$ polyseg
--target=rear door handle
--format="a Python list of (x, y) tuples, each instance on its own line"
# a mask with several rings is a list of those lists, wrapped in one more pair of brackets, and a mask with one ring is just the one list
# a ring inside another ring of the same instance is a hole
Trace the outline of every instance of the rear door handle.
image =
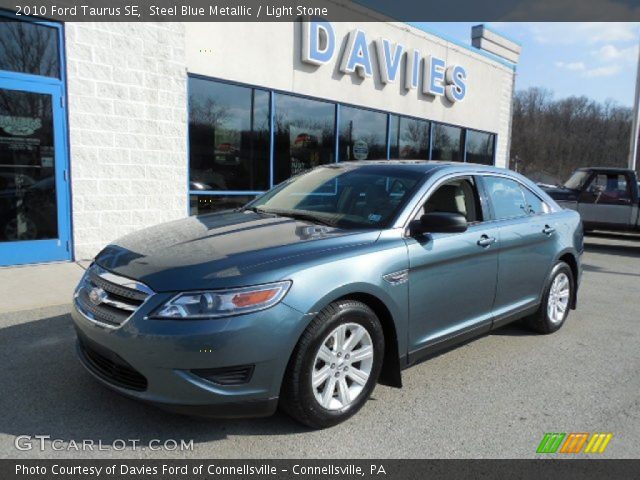
[(553, 234), (556, 230), (556, 229), (548, 225), (546, 225), (544, 229), (542, 231), (545, 235), (549, 235)]
[(495, 237), (488, 237), (487, 235), (483, 235), (477, 242), (477, 245), (483, 247), (488, 247), (497, 241)]

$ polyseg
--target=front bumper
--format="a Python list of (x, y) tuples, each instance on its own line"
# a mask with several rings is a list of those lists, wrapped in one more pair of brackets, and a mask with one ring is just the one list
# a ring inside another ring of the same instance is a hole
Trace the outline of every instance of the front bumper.
[[(87, 370), (102, 383), (121, 394), (177, 412), (219, 417), (252, 416), (267, 416), (275, 411), (283, 376), (291, 353), (306, 324), (305, 315), (282, 303), (267, 310), (239, 316), (208, 320), (155, 320), (146, 318), (147, 314), (169, 298), (172, 294), (156, 294), (119, 328), (106, 328), (85, 317), (74, 305), (72, 315), (78, 338), (78, 356)], [(244, 383), (236, 385), (221, 385), (196, 375), (192, 370), (233, 367), (238, 365), (249, 365), (253, 366), (250, 378)], [(126, 381), (122, 382), (113, 372), (119, 372)], [(87, 351), (98, 355), (88, 356)]]

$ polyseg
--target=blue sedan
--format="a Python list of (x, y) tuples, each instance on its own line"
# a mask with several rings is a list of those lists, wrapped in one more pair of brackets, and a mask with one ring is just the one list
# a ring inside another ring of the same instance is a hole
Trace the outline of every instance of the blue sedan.
[(584, 237), (578, 213), (562, 209), (536, 185), (514, 172), (487, 166), (443, 162), (371, 161), (324, 165), (286, 181), (240, 209), (193, 217), (152, 227), (121, 238), (100, 251), (75, 291), (73, 315), (81, 362), (96, 379), (120, 393), (179, 412), (213, 416), (259, 416), (272, 414), (278, 406), (302, 423), (315, 428), (331, 427), (357, 413), (378, 383), (401, 388), (401, 371), (429, 355), (522, 318), (535, 332), (550, 333), (559, 330), (576, 304)]

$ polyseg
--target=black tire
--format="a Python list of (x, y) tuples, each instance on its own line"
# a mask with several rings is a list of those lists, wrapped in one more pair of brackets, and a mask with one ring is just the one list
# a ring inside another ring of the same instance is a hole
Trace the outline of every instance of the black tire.
[[(526, 319), (526, 323), (533, 331), (543, 334), (550, 334), (560, 329), (565, 322), (569, 314), (575, 293), (575, 280), (571, 269), (567, 263), (561, 261), (556, 264), (549, 275), (538, 311)], [(557, 321), (553, 321), (550, 317), (548, 311), (548, 307), (551, 295), (551, 291), (554, 280), (562, 274), (566, 275), (569, 281), (569, 295), (568, 304), (562, 318)]]
[[(347, 299), (334, 302), (319, 312), (303, 333), (294, 350), (288, 365), (283, 382), (280, 399), (280, 407), (293, 418), (307, 426), (319, 429), (333, 426), (346, 420), (358, 412), (370, 396), (377, 382), (383, 362), (383, 357), (385, 349), (383, 329), (374, 311), (362, 302)], [(373, 356), (370, 375), (360, 393), (346, 407), (335, 410), (326, 409), (315, 397), (312, 382), (312, 373), (317, 354), (327, 338), (337, 327), (344, 324), (358, 324), (365, 328), (370, 337), (373, 350)]]

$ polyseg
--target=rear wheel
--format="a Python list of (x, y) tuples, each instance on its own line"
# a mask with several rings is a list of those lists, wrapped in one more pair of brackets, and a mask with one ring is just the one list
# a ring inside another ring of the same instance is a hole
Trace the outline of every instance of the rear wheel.
[(574, 293), (575, 284), (571, 268), (564, 262), (558, 262), (552, 270), (541, 304), (537, 312), (527, 319), (529, 326), (537, 332), (545, 334), (552, 333), (560, 329), (564, 323), (569, 313)]
[(383, 330), (375, 313), (365, 304), (350, 299), (333, 303), (321, 311), (306, 329), (294, 351), (286, 372), (281, 397), (281, 407), (291, 416), (305, 425), (315, 428), (329, 427), (348, 419), (362, 407), (371, 394), (377, 381), (383, 361), (384, 345)]

